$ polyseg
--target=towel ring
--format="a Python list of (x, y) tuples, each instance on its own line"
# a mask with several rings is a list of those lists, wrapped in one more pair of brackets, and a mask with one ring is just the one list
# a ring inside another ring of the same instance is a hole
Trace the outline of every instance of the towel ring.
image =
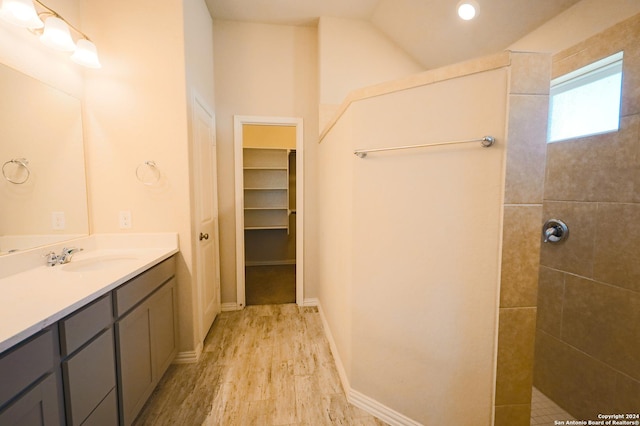
[[(15, 184), (24, 184), (29, 180), (30, 176), (30, 170), (28, 166), (28, 161), (24, 158), (17, 158), (6, 161), (3, 165), (2, 168), (2, 173), (4, 178), (9, 182)], [(8, 177), (6, 167), (11, 164), (14, 164), (18, 166), (23, 168), (26, 172), (26, 176), (22, 180), (18, 179), (9, 176)]]
[(159, 182), (160, 178), (160, 172), (155, 162), (155, 161), (148, 160), (140, 164), (136, 169), (136, 176), (139, 181), (144, 185), (151, 186)]

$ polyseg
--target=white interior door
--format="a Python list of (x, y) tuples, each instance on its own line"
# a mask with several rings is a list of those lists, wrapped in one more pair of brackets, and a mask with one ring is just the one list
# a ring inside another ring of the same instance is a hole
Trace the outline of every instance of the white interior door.
[(218, 218), (216, 167), (216, 154), (215, 123), (213, 114), (194, 95), (193, 102), (193, 128), (194, 144), (193, 149), (194, 181), (196, 213), (196, 243), (197, 275), (201, 339), (205, 337), (220, 309), (220, 288)]

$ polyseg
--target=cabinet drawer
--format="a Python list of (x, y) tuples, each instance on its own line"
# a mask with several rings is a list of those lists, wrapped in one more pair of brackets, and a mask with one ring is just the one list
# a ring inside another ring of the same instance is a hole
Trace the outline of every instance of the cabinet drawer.
[(85, 421), (82, 426), (118, 426), (118, 415), (117, 392), (114, 388), (93, 412)]
[(113, 319), (113, 312), (110, 292), (96, 301), (74, 313), (65, 319), (59, 322), (60, 339), (62, 356), (65, 357), (72, 353), (89, 340), (110, 325)]
[(92, 342), (67, 360), (62, 363), (63, 376), (65, 393), (65, 402), (67, 406), (67, 424), (72, 425), (80, 425), (103, 400), (115, 386), (116, 382), (115, 375), (115, 361), (113, 331), (110, 327)]
[(175, 261), (173, 256), (149, 270), (143, 273), (115, 290), (115, 307), (116, 317), (120, 317), (158, 288), (175, 274)]
[(50, 328), (43, 333), (16, 348), (11, 350), (7, 353), (0, 355), (0, 395), (0, 407), (6, 404), (10, 399), (36, 381), (42, 376), (48, 372), (53, 371), (54, 363), (54, 347), (57, 352), (57, 347), (54, 342), (54, 334)]

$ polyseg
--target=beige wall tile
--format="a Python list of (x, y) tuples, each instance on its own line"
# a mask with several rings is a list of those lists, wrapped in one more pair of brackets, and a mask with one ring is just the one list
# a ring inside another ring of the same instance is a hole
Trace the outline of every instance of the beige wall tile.
[(598, 205), (594, 263), (594, 279), (640, 292), (640, 262), (639, 258), (640, 250), (640, 204), (620, 204), (600, 203)]
[(621, 413), (638, 413), (640, 405), (638, 398), (640, 394), (640, 381), (634, 380), (627, 376), (619, 373), (616, 380), (616, 388), (614, 412)]
[(536, 334), (536, 360), (534, 374), (534, 383), (537, 388), (573, 416), (579, 419), (596, 419), (598, 413), (611, 412), (614, 403), (613, 398), (617, 374), (613, 369), (547, 334), (539, 330)]
[(521, 404), (519, 405), (503, 405), (495, 407), (495, 417), (494, 426), (529, 426), (530, 422), (531, 404)]
[(547, 148), (547, 163), (544, 193), (544, 220), (553, 217), (567, 221), (571, 233), (568, 242), (558, 245), (542, 244), (539, 286), (534, 382), (538, 388), (578, 419), (595, 419), (598, 413), (637, 411), (640, 392), (640, 356), (640, 261), (640, 205), (623, 203), (640, 203), (640, 14), (552, 57), (552, 74), (554, 78), (624, 49), (623, 89), (620, 131), (549, 144)]
[(639, 14), (614, 26), (609, 29), (574, 46), (553, 56), (552, 78), (560, 76), (598, 60), (622, 50), (625, 50), (625, 54), (636, 54), (640, 49), (640, 31), (637, 30), (640, 26), (640, 14)]
[(495, 405), (530, 404), (531, 399), (535, 328), (536, 308), (501, 308), (499, 315), (499, 328)]
[(539, 255), (540, 251), (540, 230), (542, 214), (542, 206), (504, 206), (503, 245), (500, 298), (500, 307), (535, 307), (537, 296)]
[(547, 146), (548, 95), (509, 95), (508, 140), (506, 171), (505, 198), (505, 204), (526, 203), (541, 203), (544, 189), (545, 162)]
[(544, 193), (545, 200), (598, 201), (629, 202), (636, 198), (634, 182), (638, 173), (638, 140), (640, 129), (640, 114), (621, 118), (619, 131), (548, 144), (546, 178)]
[(552, 218), (564, 221), (569, 228), (570, 233), (568, 239), (558, 244), (541, 243), (541, 265), (591, 278), (593, 271), (594, 234), (596, 225), (596, 215), (597, 205), (593, 203), (559, 202), (545, 201), (543, 208), (543, 222)]
[(537, 314), (536, 327), (558, 338), (561, 336), (563, 297), (564, 299), (564, 287), (565, 273), (541, 266), (539, 273), (539, 277), (537, 307)]
[(640, 113), (640, 53), (636, 54), (632, 54), (625, 51), (623, 62), (623, 80), (622, 91), (621, 116), (626, 116)]
[(518, 52), (512, 52), (511, 57), (511, 71), (510, 94), (541, 94), (545, 95), (549, 93), (551, 74), (551, 55), (544, 53)]
[(562, 340), (589, 355), (638, 380), (640, 379), (640, 339), (640, 294), (571, 275), (566, 275), (562, 330)]

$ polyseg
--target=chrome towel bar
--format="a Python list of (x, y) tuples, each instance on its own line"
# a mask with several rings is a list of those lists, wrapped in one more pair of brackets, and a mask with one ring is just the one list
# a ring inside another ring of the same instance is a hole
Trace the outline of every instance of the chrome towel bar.
[(496, 139), (491, 136), (484, 136), (483, 138), (466, 140), (454, 141), (442, 142), (426, 144), (403, 146), (386, 148), (370, 149), (365, 149), (355, 150), (354, 154), (360, 158), (365, 158), (368, 153), (377, 152), (399, 150), (418, 148), (437, 146), (449, 145), (476, 142), (481, 142), (481, 146), (486, 148), (491, 146), (495, 143)]

